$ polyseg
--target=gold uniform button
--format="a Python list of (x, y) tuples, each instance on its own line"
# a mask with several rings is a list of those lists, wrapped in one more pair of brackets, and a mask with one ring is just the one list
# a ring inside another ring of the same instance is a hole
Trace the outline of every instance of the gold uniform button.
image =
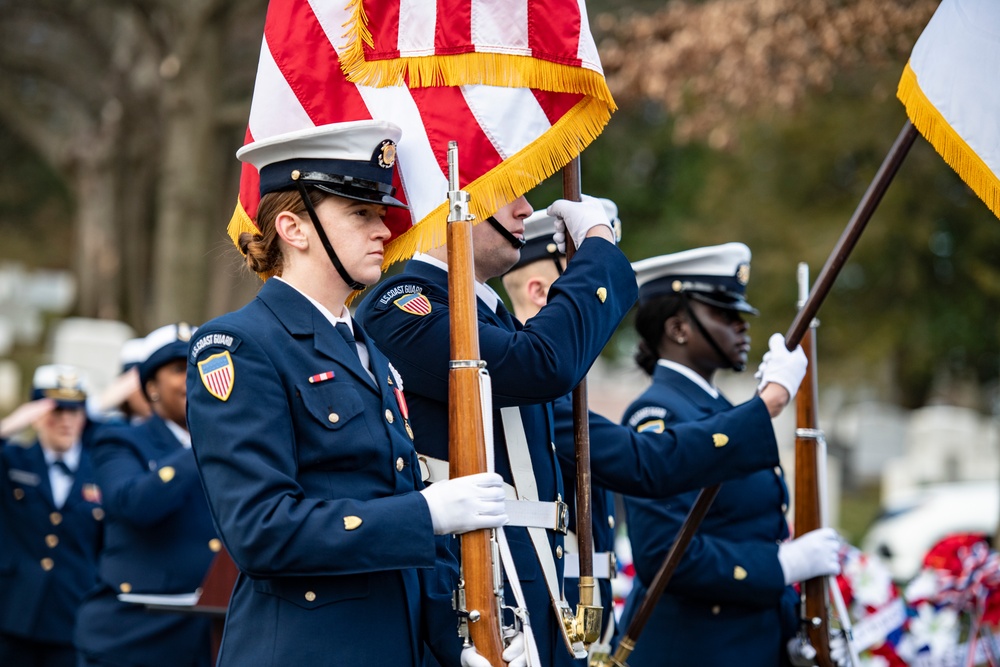
[(54, 548), (59, 544), (59, 539), (57, 535), (53, 534), (48, 534), (45, 538), (45, 542), (49, 548)]
[(398, 457), (396, 460), (395, 465), (397, 471), (402, 472), (405, 466), (405, 463), (402, 457)]
[(176, 473), (174, 468), (170, 466), (165, 466), (158, 471), (158, 475), (162, 482), (168, 483), (174, 478)]
[(352, 531), (359, 527), (363, 522), (361, 518), (356, 516), (350, 516), (344, 517), (343, 521), (344, 521), (345, 530)]
[(615, 527), (615, 518), (613, 515), (609, 515), (608, 518), (608, 524), (610, 529), (614, 529)]
[(41, 559), (40, 563), (41, 567), (44, 571), (49, 571), (53, 569), (54, 563), (53, 559), (47, 557), (42, 559)]
[(601, 287), (596, 290), (596, 295), (598, 299), (601, 303), (605, 303), (607, 296), (607, 290), (605, 287)]
[(131, 584), (127, 582), (124, 582), (120, 584), (119, 588), (122, 593), (126, 593), (126, 594), (131, 592), (132, 588)]
[(556, 557), (560, 560), (563, 556), (563, 550), (562, 546), (557, 546), (555, 552)]
[(328, 421), (331, 423), (335, 424), (339, 422), (340, 418), (339, 414), (335, 413), (330, 413), (328, 416)]
[(13, 495), (16, 501), (17, 500), (21, 500), (24, 498), (25, 494), (22, 488), (15, 488), (13, 491)]
[(309, 602), (312, 602), (316, 600), (316, 593), (312, 591), (307, 591), (304, 595), (305, 599)]
[(51, 524), (55, 526), (60, 525), (62, 521), (62, 517), (61, 513), (57, 512), (52, 512), (49, 516)]
[(103, 509), (99, 507), (95, 507), (97, 508), (93, 508), (92, 513), (93, 518), (98, 521), (102, 521), (105, 515), (105, 513)]
[(721, 607), (718, 605), (714, 605), (711, 609), (712, 614), (714, 615), (718, 615), (721, 611)]
[(722, 433), (715, 433), (712, 437), (715, 448), (720, 448), (728, 444), (729, 440), (728, 436)]
[(216, 538), (212, 538), (208, 543), (208, 547), (211, 551), (216, 553), (220, 552), (222, 548), (222, 544), (220, 540)]
[(391, 410), (387, 408), (385, 411), (385, 418), (387, 422), (391, 424), (394, 422), (394, 418), (393, 414)]
[(736, 581), (741, 581), (747, 578), (748, 574), (746, 570), (740, 566), (736, 565), (734, 569), (733, 576)]

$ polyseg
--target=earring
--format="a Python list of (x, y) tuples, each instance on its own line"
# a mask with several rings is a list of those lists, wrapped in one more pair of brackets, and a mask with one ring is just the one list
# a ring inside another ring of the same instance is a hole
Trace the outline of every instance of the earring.
[(157, 402), (160, 398), (158, 394), (150, 394), (149, 398), (150, 402)]
[(686, 342), (686, 338), (684, 337), (679, 337), (675, 339), (675, 342), (680, 345), (684, 345)]

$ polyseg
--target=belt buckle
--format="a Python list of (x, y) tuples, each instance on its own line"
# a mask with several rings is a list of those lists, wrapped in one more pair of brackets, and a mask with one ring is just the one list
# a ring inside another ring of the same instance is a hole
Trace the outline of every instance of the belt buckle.
[(568, 534), (568, 504), (560, 500), (556, 500), (554, 503), (556, 507), (556, 523), (554, 530), (564, 535)]

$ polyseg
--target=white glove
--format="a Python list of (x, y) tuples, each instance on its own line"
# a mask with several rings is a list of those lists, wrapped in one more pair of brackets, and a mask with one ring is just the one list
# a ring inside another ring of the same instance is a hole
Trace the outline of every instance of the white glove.
[(765, 353), (762, 361), (754, 377), (759, 380), (758, 392), (762, 391), (767, 384), (773, 382), (782, 386), (789, 392), (790, 400), (793, 400), (805, 374), (808, 362), (804, 352), (800, 346), (789, 352), (785, 346), (784, 336), (779, 333), (774, 333), (769, 339), (769, 352)]
[(437, 482), (420, 491), (428, 505), (435, 535), (458, 534), (480, 529), (491, 529), (505, 525), (508, 519), (505, 509), (505, 493), (501, 476), (495, 473), (481, 473)]
[(821, 528), (809, 532), (796, 539), (779, 544), (778, 557), (783, 573), (786, 585), (820, 576), (833, 575), (840, 573), (839, 551), (842, 540), (833, 528)]
[[(506, 649), (502, 653), (502, 658), (508, 665), (508, 667), (527, 667), (527, 654), (525, 650), (524, 634), (519, 631), (514, 635)], [(475, 647), (470, 647), (463, 650), (461, 654), (461, 667), (493, 667), (486, 658), (478, 654)]]
[(557, 245), (559, 252), (565, 254), (566, 246), (565, 241), (567, 232), (577, 248), (581, 246), (589, 230), (600, 225), (606, 226), (615, 238), (615, 231), (600, 201), (592, 197), (584, 196), (582, 202), (574, 202), (563, 199), (557, 200), (548, 207), (547, 214), (555, 218), (555, 231), (553, 238)]

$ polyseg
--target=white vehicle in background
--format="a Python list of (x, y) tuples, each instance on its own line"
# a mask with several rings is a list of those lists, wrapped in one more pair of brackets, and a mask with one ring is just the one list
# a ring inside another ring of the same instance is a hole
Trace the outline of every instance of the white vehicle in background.
[(924, 557), (932, 546), (948, 535), (969, 532), (985, 533), (991, 543), (1000, 523), (1000, 481), (978, 481), (935, 484), (919, 488), (886, 504), (862, 540), (861, 549), (866, 553), (877, 555), (887, 564), (895, 581), (906, 582), (916, 576), (921, 569)]

